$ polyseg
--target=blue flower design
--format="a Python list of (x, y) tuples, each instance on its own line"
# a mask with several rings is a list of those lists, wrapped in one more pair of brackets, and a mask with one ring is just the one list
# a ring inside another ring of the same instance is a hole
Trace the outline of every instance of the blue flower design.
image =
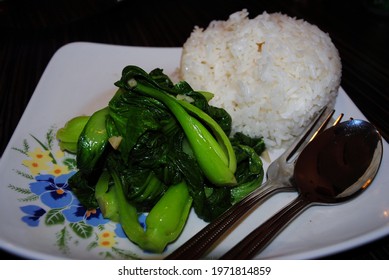
[(114, 231), (115, 235), (120, 238), (127, 238), (127, 237), (121, 225), (122, 224), (117, 223), (116, 226), (115, 230)]
[(45, 210), (38, 206), (34, 205), (29, 205), (21, 207), (20, 206), (21, 211), (28, 215), (22, 217), (22, 221), (26, 223), (30, 226), (33, 227), (37, 227), (39, 224), (39, 220), (46, 212)]
[(146, 222), (147, 214), (145, 213), (141, 213), (138, 217), (138, 221), (144, 230), (146, 230)]
[(35, 176), (36, 182), (30, 183), (30, 190), (35, 194), (39, 195), (42, 202), (51, 208), (61, 208), (66, 206), (70, 204), (73, 199), (73, 196), (70, 190), (67, 180), (76, 172), (74, 171), (67, 174), (64, 174), (57, 177), (49, 174)]
[(74, 198), (73, 203), (68, 207), (62, 211), (62, 212), (68, 221), (74, 223), (78, 222), (83, 221), (87, 224), (92, 226), (96, 226), (104, 224), (105, 224), (110, 221), (109, 220), (104, 218), (100, 209), (99, 208), (95, 209), (88, 209), (81, 205), (77, 198)]

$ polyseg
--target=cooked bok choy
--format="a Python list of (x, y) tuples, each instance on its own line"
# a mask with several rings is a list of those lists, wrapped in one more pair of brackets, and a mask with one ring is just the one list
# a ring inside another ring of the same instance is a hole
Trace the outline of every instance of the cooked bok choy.
[[(259, 156), (265, 148), (262, 138), (251, 138), (239, 133), (230, 138), (232, 117), (224, 110), (208, 104), (213, 95), (208, 92), (195, 91), (184, 81), (174, 84), (161, 69), (155, 69), (149, 73), (136, 66), (127, 66), (123, 70), (121, 79), (114, 84), (119, 88), (106, 107), (99, 110), (89, 117), (75, 117), (57, 132), (57, 138), (67, 151), (76, 153), (78, 172), (70, 178), (69, 183), (74, 193), (86, 208), (100, 208), (105, 217), (120, 223), (129, 239), (145, 250), (160, 253), (179, 236), (183, 229), (192, 208), (202, 220), (211, 221), (239, 200), (261, 185), (264, 173), (261, 160)], [(138, 216), (139, 212), (148, 212), (145, 230), (138, 224)]]

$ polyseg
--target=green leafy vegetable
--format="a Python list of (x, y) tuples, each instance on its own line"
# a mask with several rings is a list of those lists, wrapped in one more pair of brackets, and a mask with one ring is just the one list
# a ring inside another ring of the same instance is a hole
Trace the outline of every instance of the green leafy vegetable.
[(65, 150), (71, 153), (76, 153), (77, 151), (77, 143), (80, 135), (85, 126), (89, 119), (89, 116), (80, 116), (73, 118), (66, 123), (64, 127), (59, 129), (57, 132), (56, 136), (59, 141), (60, 139), (59, 145), (62, 150)]
[(146, 231), (139, 225), (137, 217), (138, 217), (137, 209), (127, 200), (123, 191), (122, 183), (117, 173), (113, 170), (112, 174), (114, 181), (114, 189), (116, 197), (119, 216), (119, 220), (123, 229), (130, 239), (142, 248), (153, 252), (162, 253), (166, 246), (177, 238), (181, 232), (185, 224), (191, 208), (192, 199), (189, 194), (185, 180), (178, 184), (170, 186), (166, 192), (158, 202), (154, 206), (149, 213), (146, 219)]
[[(262, 138), (254, 139), (240, 133), (229, 139), (231, 128), (231, 116), (223, 109), (209, 105), (209, 100), (213, 97), (213, 93), (195, 91), (184, 81), (174, 84), (161, 69), (155, 69), (149, 73), (136, 66), (127, 66), (123, 70), (121, 79), (114, 84), (119, 87), (117, 92), (109, 102), (108, 106), (94, 113), (91, 117), (70, 120), (64, 127), (58, 131), (57, 136), (64, 148), (68, 142), (74, 146), (67, 151), (76, 153), (78, 172), (70, 178), (69, 183), (74, 193), (85, 207), (90, 208), (100, 207), (104, 216), (114, 221), (120, 222), (128, 238), (145, 250), (160, 252), (180, 235), (192, 207), (200, 218), (210, 222), (261, 184), (264, 176), (260, 155), (265, 148)], [(139, 225), (137, 217), (140, 212), (148, 212), (145, 230)]]
[(96, 165), (101, 157), (107, 145), (108, 141), (108, 135), (106, 129), (106, 118), (109, 112), (109, 108), (107, 107), (94, 113), (89, 119), (82, 131), (79, 137), (77, 145), (77, 167), (85, 173), (92, 173), (95, 169)]
[[(129, 66), (124, 68), (121, 79), (116, 85), (133, 93), (149, 96), (163, 103), (171, 112), (180, 124), (190, 144), (196, 158), (205, 175), (211, 182), (217, 185), (235, 185), (236, 181), (234, 174), (236, 167), (236, 159), (230, 141), (222, 129), (214, 120), (201, 110), (185, 101), (178, 101), (172, 94), (178, 95), (176, 90), (170, 88), (161, 86), (150, 76), (140, 68), (133, 66)], [(212, 130), (216, 137), (207, 129), (201, 121), (205, 122)]]

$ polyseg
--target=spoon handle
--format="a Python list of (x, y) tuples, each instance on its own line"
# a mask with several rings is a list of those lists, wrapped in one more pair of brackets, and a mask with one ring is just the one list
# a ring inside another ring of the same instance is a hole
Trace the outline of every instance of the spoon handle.
[(304, 199), (300, 194), (297, 198), (255, 229), (219, 259), (249, 259), (254, 257), (257, 253), (265, 248), (281, 231), (288, 224), (306, 208), (312, 203)]
[(287, 185), (280, 185), (269, 180), (264, 183), (264, 185), (230, 208), (211, 223), (209, 224), (176, 250), (164, 259), (197, 259), (203, 256), (215, 242), (235, 224), (244, 218), (254, 207), (259, 205), (272, 195), (281, 191), (293, 191), (295, 189)]

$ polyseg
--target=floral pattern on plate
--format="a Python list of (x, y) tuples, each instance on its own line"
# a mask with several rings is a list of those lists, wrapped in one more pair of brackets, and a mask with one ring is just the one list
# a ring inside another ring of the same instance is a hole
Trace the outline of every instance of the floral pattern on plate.
[[(72, 192), (67, 180), (76, 172), (76, 161), (74, 155), (62, 152), (55, 144), (55, 128), (51, 127), (47, 132), (43, 141), (31, 134), (29, 139), (24, 139), (21, 147), (12, 147), (14, 151), (21, 153), (26, 157), (21, 163), (22, 168), (14, 171), (29, 181), (28, 186), (16, 186), (12, 184), (7, 186), (21, 196), (17, 200), (23, 205), (19, 207), (22, 213), (21, 221), (30, 227), (50, 227), (54, 226), (58, 228), (56, 235), (56, 245), (58, 249), (65, 257), (69, 254), (71, 249), (70, 242), (77, 243), (87, 240), (87, 250), (98, 250), (101, 257), (107, 259), (117, 258), (124, 259), (139, 259), (140, 257), (130, 249), (122, 249), (118, 242), (127, 239), (120, 225), (104, 218), (99, 208), (95, 209), (87, 209), (81, 205), (76, 196)], [(138, 221), (144, 226), (145, 214), (141, 214)], [(30, 146), (31, 139), (36, 146)]]

